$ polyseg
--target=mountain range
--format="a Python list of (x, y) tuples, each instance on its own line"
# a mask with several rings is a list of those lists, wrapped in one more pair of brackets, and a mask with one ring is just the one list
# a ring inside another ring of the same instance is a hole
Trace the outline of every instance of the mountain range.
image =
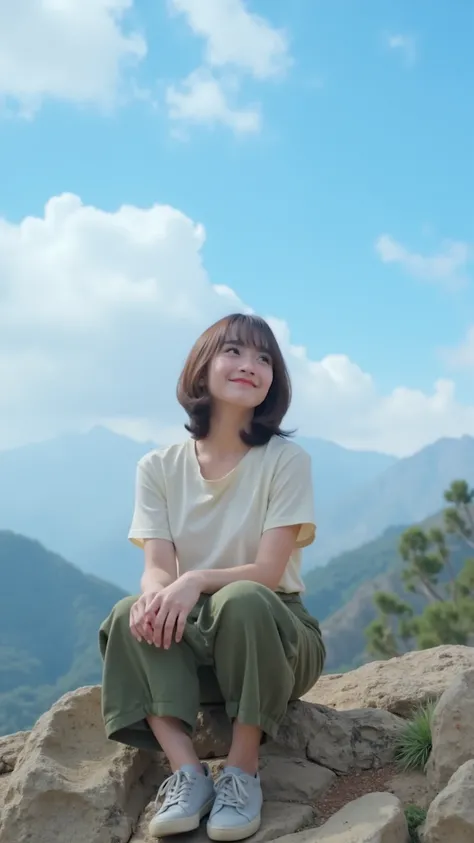
[(381, 535), (389, 527), (416, 523), (437, 512), (443, 506), (443, 493), (454, 479), (462, 478), (474, 486), (474, 438), (466, 435), (459, 438), (443, 438), (419, 451), (412, 456), (398, 460), (356, 490), (351, 490), (325, 513), (321, 531), (318, 551), (319, 557), (325, 560), (344, 550), (358, 547)]
[[(141, 570), (141, 555), (126, 539), (133, 508), (135, 469), (138, 459), (155, 445), (151, 442), (140, 443), (98, 426), (86, 434), (71, 434), (0, 453), (0, 529), (11, 530), (36, 539), (80, 568), (133, 593), (138, 589)], [(352, 451), (323, 440), (295, 438), (311, 453), (318, 525), (318, 540), (304, 555), (304, 573), (346, 549), (354, 548), (380, 535), (390, 526), (416, 522), (441, 507), (443, 490), (459, 475), (474, 484), (474, 438), (466, 436), (458, 439), (443, 439), (408, 458), (398, 460), (389, 455)]]

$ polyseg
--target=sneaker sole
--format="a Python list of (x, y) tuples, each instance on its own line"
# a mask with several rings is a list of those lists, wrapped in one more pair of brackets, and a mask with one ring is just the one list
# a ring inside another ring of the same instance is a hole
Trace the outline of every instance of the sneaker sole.
[(196, 830), (199, 826), (202, 819), (211, 812), (214, 801), (213, 797), (209, 802), (205, 804), (197, 814), (177, 820), (171, 820), (167, 821), (154, 817), (151, 821), (148, 827), (149, 833), (156, 838), (190, 832)]
[(235, 828), (223, 827), (219, 828), (208, 823), (207, 828), (207, 833), (210, 840), (216, 841), (220, 841), (220, 843), (229, 843), (246, 839), (254, 834), (259, 830), (261, 823), (261, 817), (260, 813), (257, 817), (245, 826), (240, 826)]

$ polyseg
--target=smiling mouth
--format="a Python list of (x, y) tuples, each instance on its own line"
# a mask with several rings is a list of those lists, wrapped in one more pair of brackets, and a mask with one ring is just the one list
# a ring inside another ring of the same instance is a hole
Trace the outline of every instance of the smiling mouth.
[(255, 388), (255, 386), (252, 381), (242, 378), (238, 378), (236, 379), (232, 379), (231, 382), (238, 383)]

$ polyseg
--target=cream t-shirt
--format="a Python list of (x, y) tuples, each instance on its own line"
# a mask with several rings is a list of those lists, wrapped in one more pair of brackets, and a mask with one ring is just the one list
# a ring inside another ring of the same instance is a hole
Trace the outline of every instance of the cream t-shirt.
[(175, 546), (179, 575), (194, 569), (229, 568), (254, 563), (262, 534), (269, 529), (285, 526), (300, 525), (296, 548), (291, 557), (278, 587), (279, 591), (290, 593), (305, 591), (300, 572), (301, 549), (311, 544), (316, 536), (310, 456), (296, 443), (274, 436), (266, 445), (251, 448), (233, 470), (218, 480), (203, 479), (192, 438), (171, 447), (149, 451), (138, 463), (134, 514), (128, 538), (141, 548), (148, 537), (170, 540)]

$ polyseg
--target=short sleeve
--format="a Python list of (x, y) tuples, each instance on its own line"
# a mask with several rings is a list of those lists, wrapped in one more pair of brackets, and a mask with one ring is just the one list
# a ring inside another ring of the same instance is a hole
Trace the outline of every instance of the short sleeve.
[(154, 455), (153, 460), (147, 455), (138, 462), (136, 473), (135, 502), (133, 517), (128, 537), (131, 542), (139, 547), (143, 548), (145, 539), (158, 538), (173, 541), (169, 525), (165, 485), (162, 466), (158, 455)]
[(297, 539), (297, 548), (303, 548), (309, 545), (314, 541), (316, 533), (312, 476), (311, 469), (311, 457), (302, 449), (292, 451), (289, 455), (283, 454), (275, 470), (271, 485), (268, 506), (263, 531), (286, 526), (301, 525)]

